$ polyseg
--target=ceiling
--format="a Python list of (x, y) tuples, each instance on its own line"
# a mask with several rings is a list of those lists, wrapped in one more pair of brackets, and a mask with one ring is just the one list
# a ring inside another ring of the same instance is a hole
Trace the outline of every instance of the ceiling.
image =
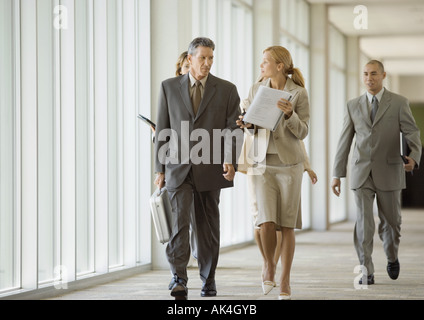
[[(349, 36), (360, 36), (360, 48), (369, 58), (381, 60), (385, 65), (387, 71), (393, 74), (406, 75), (424, 75), (424, 0), (365, 0), (361, 1), (345, 0), (307, 0), (311, 3), (326, 3), (329, 8), (329, 20), (343, 33)], [(359, 12), (354, 13), (354, 8), (359, 5), (365, 6), (368, 12), (368, 29), (359, 30), (355, 28), (354, 21), (359, 16)]]

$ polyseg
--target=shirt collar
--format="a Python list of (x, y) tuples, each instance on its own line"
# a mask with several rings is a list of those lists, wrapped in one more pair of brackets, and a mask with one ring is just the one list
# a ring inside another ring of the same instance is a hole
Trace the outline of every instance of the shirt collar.
[[(375, 95), (379, 103), (380, 101), (381, 103), (381, 99), (383, 94), (385, 90), (384, 86), (381, 91), (380, 89), (380, 92)], [(367, 91), (367, 97), (369, 102), (372, 103), (372, 100), (374, 95), (373, 95)]]
[[(191, 73), (189, 71), (190, 87), (194, 86), (194, 84), (195, 84), (197, 80), (193, 77)], [(200, 80), (200, 81), (202, 85), (204, 89), (205, 87), (205, 85), (209, 75)]]

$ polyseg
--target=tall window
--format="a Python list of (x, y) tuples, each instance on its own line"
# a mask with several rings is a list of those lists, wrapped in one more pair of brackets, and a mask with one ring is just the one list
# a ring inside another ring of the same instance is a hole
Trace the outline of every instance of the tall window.
[(18, 151), (15, 147), (16, 131), (16, 120), (19, 115), (14, 107), (15, 103), (15, 84), (17, 79), (15, 77), (15, 48), (14, 35), (16, 32), (13, 22), (13, 9), (14, 5), (12, 0), (0, 1), (0, 71), (0, 290), (10, 289), (18, 286), (18, 263), (19, 255), (16, 249), (18, 246), (18, 217), (16, 214), (18, 202), (17, 199), (18, 194), (17, 175), (17, 168), (19, 164), (16, 162)]
[[(306, 81), (306, 89), (310, 92), (309, 70), (310, 68), (309, 30), (310, 26), (309, 11), (309, 4), (303, 0), (288, 0), (286, 1), (280, 1), (280, 44), (289, 50), (292, 56), (294, 66), (300, 69)], [(311, 227), (311, 220), (310, 193), (310, 189), (311, 183), (308, 175), (305, 173), (302, 185), (302, 221), (304, 230)], [(307, 137), (304, 141), (306, 149), (309, 156), (309, 138)]]
[[(195, 14), (197, 20), (192, 24), (199, 29), (192, 32), (198, 36), (207, 36), (214, 40), (216, 45), (214, 65), (212, 71), (217, 76), (230, 81), (236, 85), (241, 99), (246, 98), (250, 87), (253, 83), (253, 17), (251, 0), (196, 0), (194, 4), (195, 12), (200, 12), (199, 16)], [(253, 227), (249, 206), (246, 177), (242, 173), (237, 173), (234, 188), (222, 189), (220, 206), (221, 214), (221, 243), (223, 247), (245, 242), (251, 240)]]
[(77, 280), (84, 276), (109, 273), (117, 268), (130, 268), (151, 262), (151, 249), (150, 214), (148, 204), (150, 192), (150, 172), (140, 168), (150, 168), (151, 150), (141, 148), (151, 143), (148, 135), (140, 134), (138, 112), (150, 116), (150, 87), (146, 80), (149, 69), (150, 1), (123, 0), (1, 0), (0, 5), (0, 108), (0, 293), (17, 289), (35, 290), (40, 287)]

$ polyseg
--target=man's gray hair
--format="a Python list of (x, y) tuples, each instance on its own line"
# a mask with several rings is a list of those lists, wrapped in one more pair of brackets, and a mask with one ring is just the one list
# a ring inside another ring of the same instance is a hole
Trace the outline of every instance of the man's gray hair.
[(215, 44), (214, 43), (211, 39), (204, 37), (197, 37), (199, 38), (195, 38), (190, 44), (188, 50), (188, 54), (193, 55), (195, 55), (198, 47), (200, 46), (205, 47), (211, 48), (214, 52), (215, 48)]

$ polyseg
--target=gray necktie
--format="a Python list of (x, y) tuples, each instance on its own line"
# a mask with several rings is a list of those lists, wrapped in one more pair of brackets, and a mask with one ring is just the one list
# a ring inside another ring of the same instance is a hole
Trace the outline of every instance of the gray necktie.
[(192, 100), (194, 115), (197, 115), (198, 110), (201, 100), (201, 93), (200, 86), (202, 85), (200, 81), (196, 81), (195, 86), (194, 92), (193, 93)]
[(375, 95), (374, 97), (373, 95), (372, 103), (371, 118), (371, 122), (373, 123), (375, 119), (376, 114), (378, 109), (378, 100)]

